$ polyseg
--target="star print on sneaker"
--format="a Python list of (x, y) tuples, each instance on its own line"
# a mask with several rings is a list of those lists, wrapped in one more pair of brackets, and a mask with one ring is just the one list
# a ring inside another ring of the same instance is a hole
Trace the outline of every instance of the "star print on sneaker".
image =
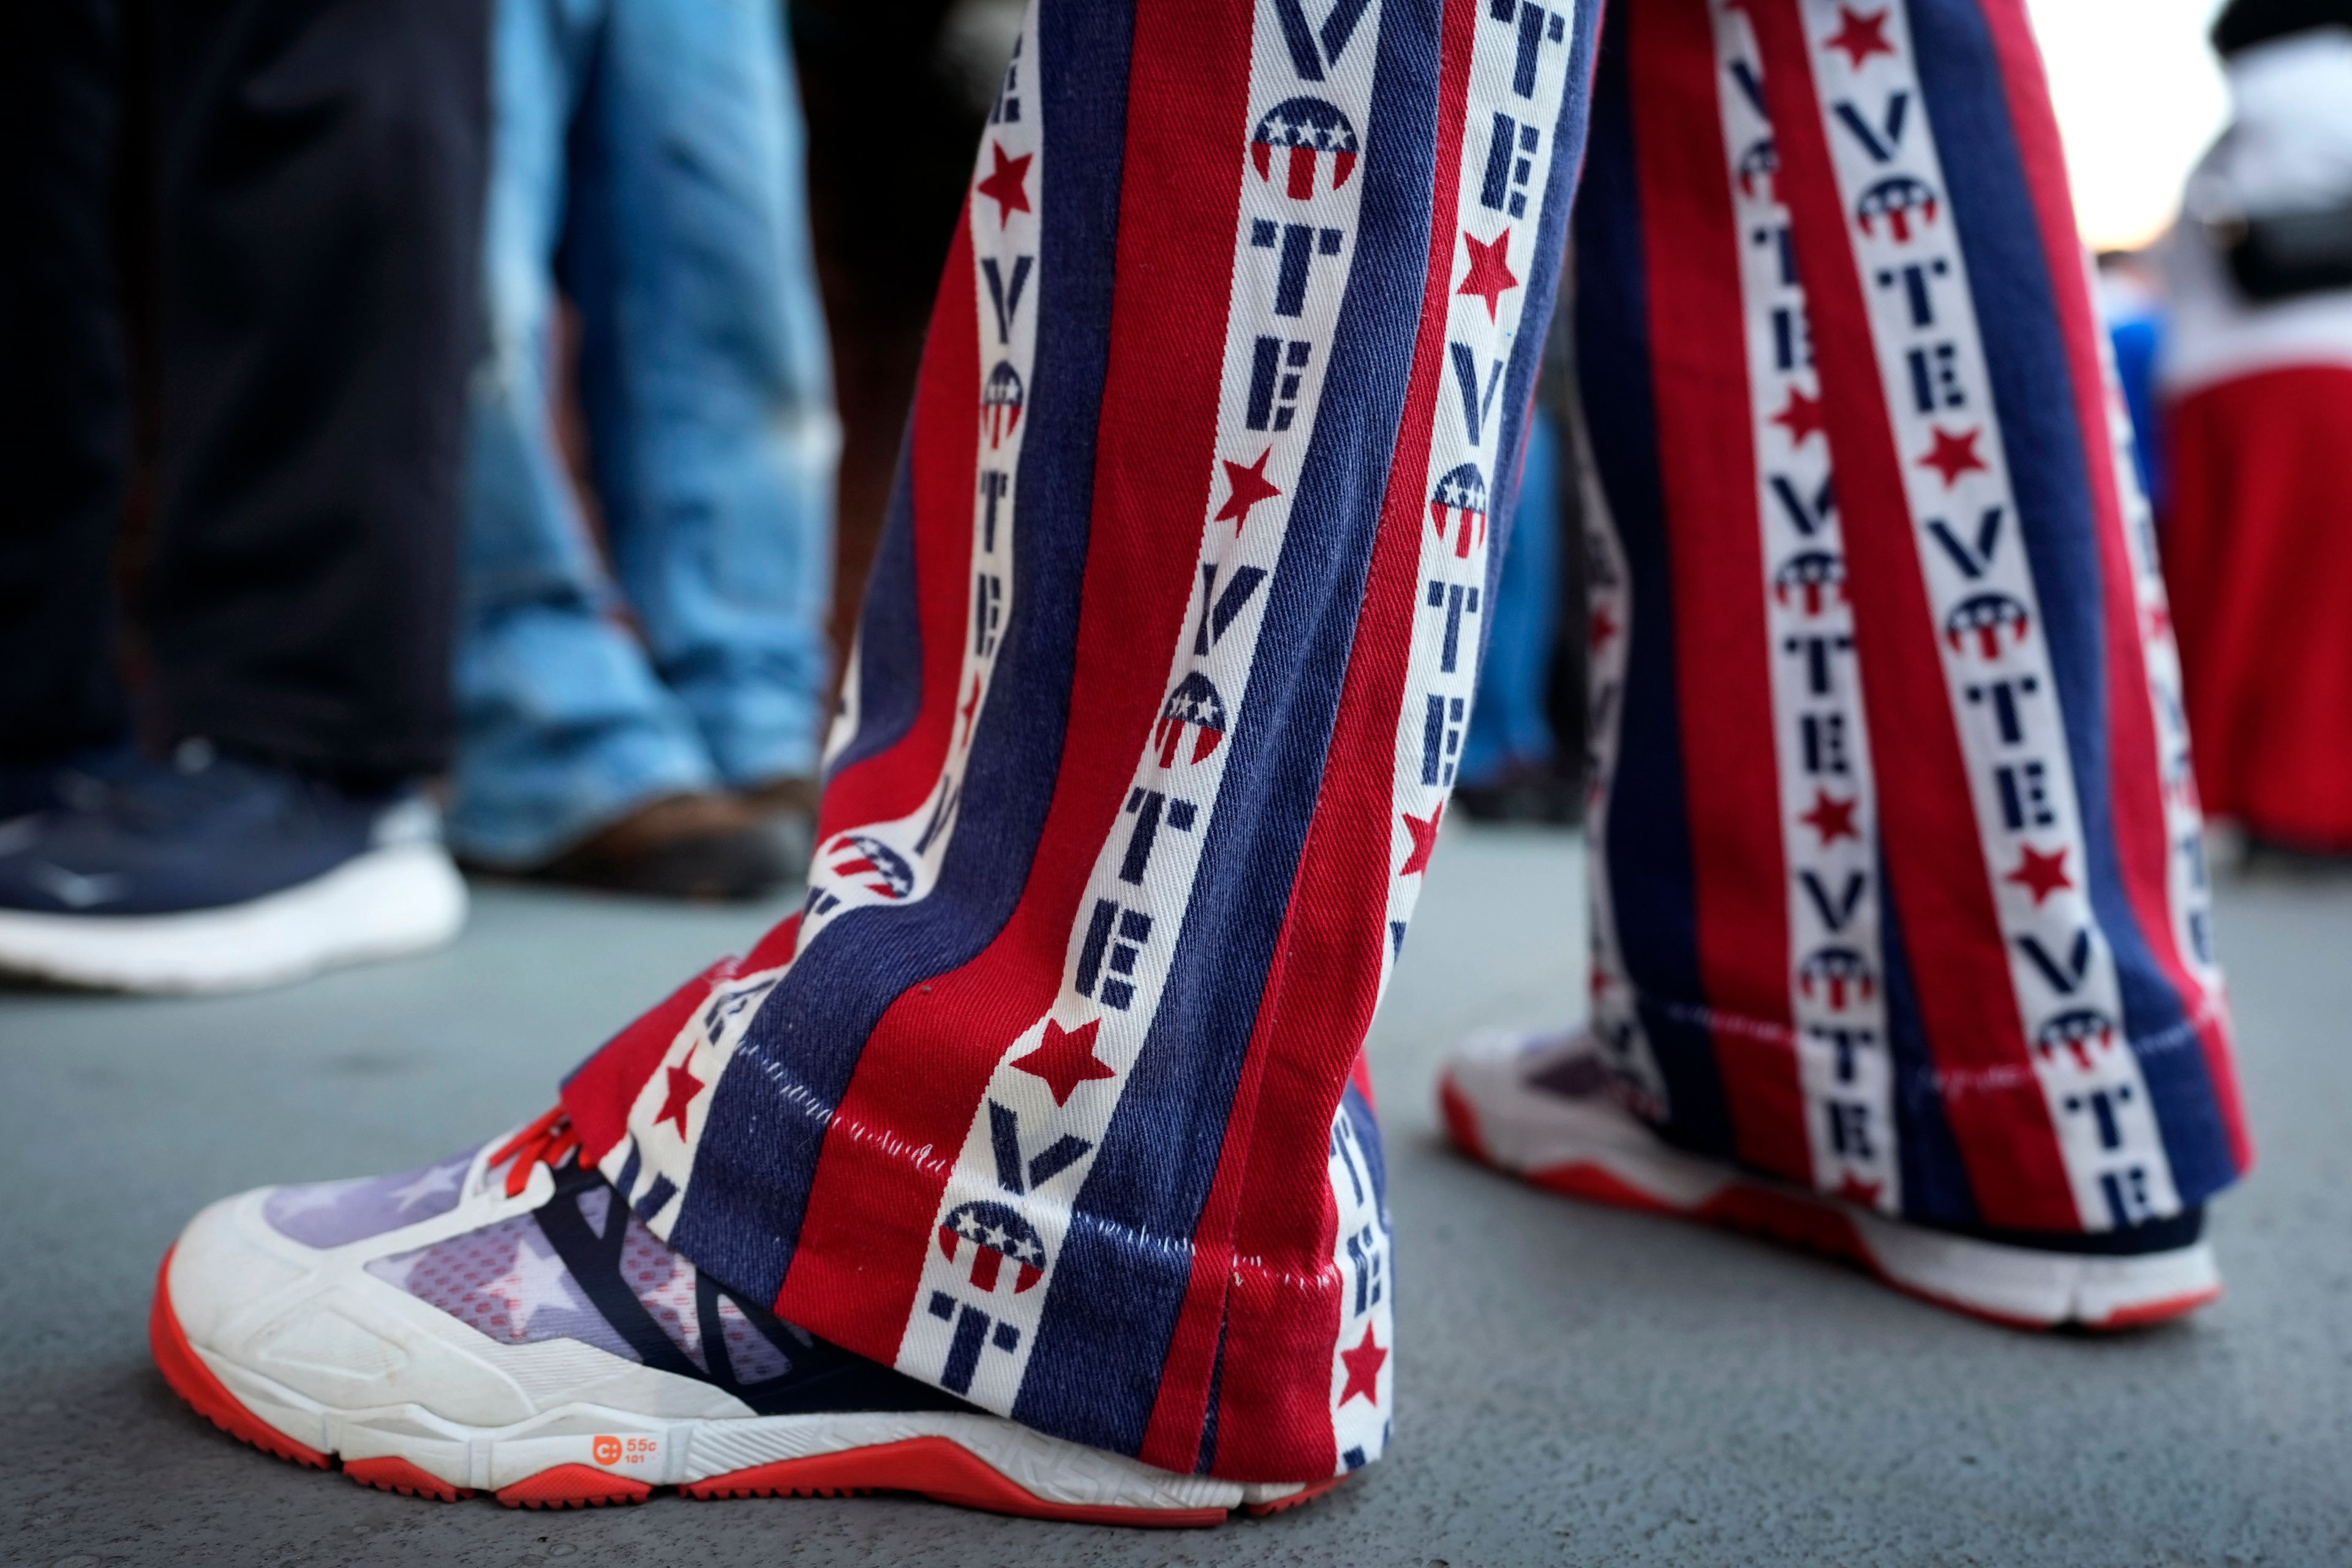
[(1867, 1188), (1833, 1194), (1806, 1190), (1671, 1147), (1625, 1107), (1602, 1049), (1588, 1033), (1543, 1037), (1489, 1031), (1473, 1038), (1440, 1070), (1439, 1104), (1452, 1141), (1468, 1156), (1541, 1187), (1595, 1202), (1722, 1225), (1854, 1263), (1895, 1289), (1937, 1305), (2015, 1327), (2121, 1330), (2180, 1317), (2219, 1298), (2222, 1287), (2210, 1247), (2202, 1239), (2202, 1208), (2126, 1229), (2063, 1235), (1947, 1228), (1888, 1216), (1874, 1206), (1878, 1192)]
[[(1328, 1486), (1248, 1485), (1170, 1472), (1037, 1433), (818, 1338), (721, 1285), (653, 1235), (595, 1171), (578, 1165), (578, 1139), (557, 1111), (500, 1142), (417, 1170), (378, 1178), (262, 1190), (216, 1203), (195, 1216), (164, 1261), (151, 1317), (151, 1342), (168, 1383), (201, 1414), (235, 1436), (299, 1464), (340, 1468), (362, 1484), (447, 1501), (488, 1490), (510, 1506), (588, 1506), (640, 1501), (663, 1486), (702, 1499), (902, 1490), (993, 1511), (1076, 1521), (1190, 1526), (1291, 1506)], [(1384, 1349), (1359, 1347), (1349, 1373), (1374, 1387)]]
[(474, 1154), (469, 1152), (436, 1165), (384, 1177), (275, 1189), (263, 1206), (268, 1222), (283, 1234), (315, 1248), (341, 1246), (435, 1217), (454, 1206)]

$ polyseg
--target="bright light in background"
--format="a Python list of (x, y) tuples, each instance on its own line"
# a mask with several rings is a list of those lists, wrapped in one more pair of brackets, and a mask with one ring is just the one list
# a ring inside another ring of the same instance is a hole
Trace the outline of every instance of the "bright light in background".
[(2174, 218), (2187, 174), (2225, 123), (2228, 100), (2221, 75), (2205, 37), (2220, 0), (2028, 0), (2044, 55), (2084, 239), (2095, 249), (2136, 247), (2157, 237)]

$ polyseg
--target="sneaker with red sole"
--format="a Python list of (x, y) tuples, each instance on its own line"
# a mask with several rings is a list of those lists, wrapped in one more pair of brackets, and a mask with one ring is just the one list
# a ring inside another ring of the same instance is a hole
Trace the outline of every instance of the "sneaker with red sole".
[(1474, 1159), (1540, 1187), (1591, 1201), (1728, 1226), (1854, 1263), (1891, 1286), (1937, 1305), (2019, 1328), (2119, 1330), (2175, 1319), (2215, 1300), (2223, 1289), (2198, 1207), (2151, 1224), (2099, 1234), (2052, 1235), (1935, 1228), (1676, 1150), (1621, 1103), (1612, 1071), (1590, 1036), (1528, 1037), (1496, 1033), (1475, 1037), (1440, 1070), (1440, 1107), (1453, 1142)]
[(163, 1262), (150, 1323), (152, 1351), (170, 1385), (214, 1425), (273, 1455), (386, 1489), (449, 1501), (488, 1491), (509, 1506), (557, 1507), (638, 1502), (664, 1487), (700, 1499), (903, 1491), (1004, 1514), (1127, 1525), (1199, 1526), (1303, 1502), (1329, 1485), (1260, 1485), (1172, 1473), (1035, 1432), (819, 1339), (720, 1285), (653, 1236), (595, 1171), (580, 1166), (569, 1125), (553, 1113), (504, 1141), (414, 1173), (360, 1181), (257, 1190), (212, 1205), (193, 1219)]

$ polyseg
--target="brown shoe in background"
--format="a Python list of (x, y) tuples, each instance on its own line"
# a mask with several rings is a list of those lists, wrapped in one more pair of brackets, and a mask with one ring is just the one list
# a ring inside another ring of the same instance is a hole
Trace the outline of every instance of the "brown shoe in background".
[(814, 851), (814, 831), (823, 784), (814, 778), (786, 774), (759, 785), (740, 790), (740, 797), (766, 818), (769, 826), (800, 867), (795, 874), (804, 876)]
[(533, 878), (655, 897), (707, 900), (742, 900), (759, 898), (806, 872), (806, 854), (795, 855), (767, 813), (743, 798), (718, 792), (669, 795), (646, 803), (530, 873)]
[(755, 809), (772, 816), (799, 816), (814, 819), (823, 787), (817, 780), (801, 775), (784, 775), (759, 785), (739, 790), (739, 796)]

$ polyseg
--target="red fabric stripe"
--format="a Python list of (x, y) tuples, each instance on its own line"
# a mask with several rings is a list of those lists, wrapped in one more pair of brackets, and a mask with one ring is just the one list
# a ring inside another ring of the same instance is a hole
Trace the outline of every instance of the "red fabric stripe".
[(1870, 322), (1837, 184), (1797, 0), (1750, 0), (1785, 193), (1790, 209), (1832, 451), (1890, 889), (1900, 911), (1932, 1056), (1948, 1081), (1945, 1108), (1983, 1221), (2010, 1227), (2069, 1232), (2081, 1226), (2050, 1115), (2031, 1064), (1941, 663)]
[(803, 917), (802, 911), (796, 911), (764, 935), (742, 962), (741, 968), (746, 973), (788, 964), (794, 958)]
[[(929, 335), (919, 376), (912, 426), (917, 442), (913, 494), (920, 624), (924, 628), (922, 708), (906, 737), (889, 750), (843, 771), (826, 789), (820, 809), (821, 837), (856, 823), (904, 816), (919, 807), (934, 785), (951, 734), (970, 566), (972, 494), (976, 484), (979, 380), (977, 301), (967, 226), (959, 225), (935, 308), (934, 322), (955, 325)], [(622, 1031), (565, 1082), (562, 1100), (583, 1134), (585, 1157), (593, 1163), (623, 1138), (630, 1105), (712, 983), (738, 968), (728, 959), (699, 976)], [(767, 933), (752, 952), (762, 968), (787, 961), (798, 941), (797, 914)]]
[(1813, 1177), (1803, 1095), (1792, 1041), (1787, 882), (1779, 790), (1763, 558), (1739, 246), (1723, 149), (1713, 24), (1705, 0), (1653, 0), (1630, 14), (1634, 129), (1645, 243), (1660, 462), (1672, 562), (1677, 688), (1702, 985), (1708, 1008), (1732, 1020), (1779, 1026), (1777, 1037), (1734, 1026), (1715, 1032), (1715, 1053), (1742, 1161), (1808, 1185)]
[(980, 365), (978, 304), (967, 212), (956, 226), (924, 352), (910, 425), (915, 576), (922, 647), (922, 700), (916, 719), (904, 737), (884, 751), (843, 769), (827, 784), (819, 807), (818, 841), (857, 824), (895, 819), (919, 810), (937, 784), (953, 732), (970, 606), (971, 538), (978, 469)]
[(581, 1136), (583, 1163), (596, 1163), (625, 1135), (628, 1112), (641, 1089), (713, 987), (737, 973), (737, 960), (720, 959), (626, 1026), (592, 1056), (562, 1087), (561, 1101)]
[(2113, 803), (2119, 857), (2126, 889), (2143, 931), (2198, 1025), (2200, 1038), (2238, 1169), (2246, 1170), (2253, 1159), (2225, 1019), (2187, 963), (2177, 941), (2167, 883), (2172, 849), (2161, 794), (2162, 760), (2153, 718), (2117, 472), (2111, 457), (2106, 385), (2098, 351), (2099, 320), (2092, 299), (2061, 143), (2040, 54), (2021, 0), (1981, 0), (1996, 48), (2024, 172), (2037, 215), (2070, 364), (2076, 411), (2095, 503), (2103, 581)]
[[(1097, 855), (1112, 830), (1163, 696), (1171, 653), (1181, 637), (1215, 448), (1222, 363), (1202, 345), (1223, 343), (1248, 117), (1246, 51), (1200, 47), (1203, 32), (1247, 37), (1248, 0), (1221, 0), (1211, 9), (1139, 8), (1132, 50), (1108, 362), (1096, 452), (1094, 494), (1068, 727), (1050, 814), (1020, 903), (1001, 935), (973, 962), (898, 999), (868, 1041), (824, 1144), (793, 1262), (776, 1303), (781, 1313), (877, 1360), (894, 1359), (941, 1192), (1003, 1047), (1046, 1012), (1059, 992), (1066, 947)], [(1056, 149), (1048, 132), (1045, 160), (1084, 157), (1084, 148)], [(960, 625), (961, 603), (939, 625)]]
[(1219, 1475), (1311, 1477), (1333, 1472), (1329, 1375), (1340, 1320), (1340, 1281), (1330, 1265), (1337, 1223), (1327, 1183), (1328, 1128), (1371, 1020), (1388, 935), (1382, 916), (1396, 866), (1395, 744), (1408, 668), (1422, 547), (1424, 488), (1456, 262), (1464, 253), (1456, 207), (1476, 6), (1456, 0), (1444, 20), (1429, 257), (1419, 333), (1364, 600), (1317, 805), (1206, 1209), (1197, 1231), (1192, 1284), (1172, 1343), (1145, 1452), (1172, 1455), (1200, 1439), (1221, 1329), (1226, 1322), (1215, 1468)]
[[(2352, 545), (2336, 521), (2352, 510), (2352, 452), (2341, 437), (2352, 425), (2352, 367), (2319, 364), (2265, 370), (2201, 387), (2167, 410), (2171, 486), (2164, 555), (2187, 671), (2187, 698), (2201, 795), (2213, 816), (2238, 818), (2273, 841), (2316, 849), (2352, 852), (2352, 767), (2347, 766), (2343, 716), (2352, 712), (2352, 631), (2340, 608), (2352, 601)], [(2295, 627), (2292, 656), (2280, 647), (2280, 628)]]

